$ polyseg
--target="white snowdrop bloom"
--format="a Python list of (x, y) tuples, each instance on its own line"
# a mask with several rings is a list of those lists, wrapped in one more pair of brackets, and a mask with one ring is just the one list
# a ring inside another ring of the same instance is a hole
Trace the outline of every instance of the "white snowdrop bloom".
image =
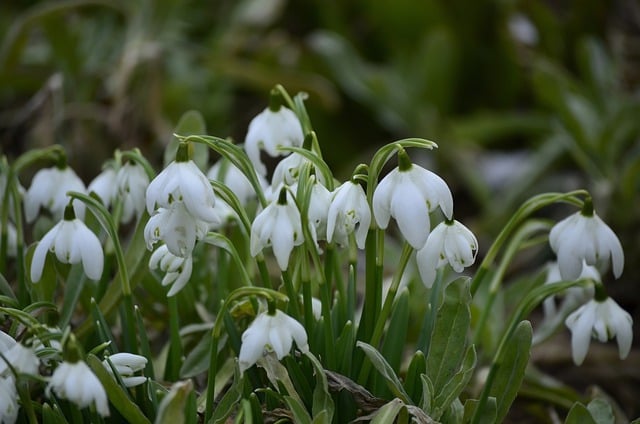
[(574, 214), (557, 223), (551, 230), (549, 236), (550, 246), (557, 255), (560, 272), (563, 280), (573, 281), (577, 279), (582, 271), (583, 261), (587, 264), (596, 266), (603, 262), (611, 260), (614, 275), (617, 279), (622, 273), (624, 265), (624, 255), (620, 241), (612, 230), (598, 216), (592, 208), (589, 200), (585, 202), (588, 212), (581, 211)]
[(16, 344), (17, 342), (15, 339), (6, 333), (0, 330), (0, 353), (4, 353), (3, 354)]
[(57, 223), (42, 239), (37, 245), (33, 255), (30, 272), (32, 283), (40, 281), (48, 251), (54, 253), (59, 261), (66, 264), (74, 264), (81, 263), (85, 273), (91, 280), (99, 280), (102, 275), (104, 262), (102, 246), (98, 238), (80, 219), (73, 218), (73, 211), (69, 207), (65, 212), (65, 219)]
[[(275, 168), (272, 178), (272, 186), (277, 186), (281, 184), (292, 185), (298, 182), (302, 168), (307, 163), (312, 163), (309, 160), (299, 153), (294, 152), (280, 161)], [(314, 174), (316, 178), (322, 185), (326, 185), (323, 175), (318, 168), (314, 166)]]
[(38, 375), (38, 370), (40, 362), (33, 349), (26, 347), (20, 343), (15, 343), (11, 348), (6, 351), (2, 352), (4, 358), (0, 357), (0, 375), (8, 371), (9, 367), (6, 361), (18, 372), (31, 375)]
[(134, 354), (123, 352), (107, 356), (109, 357), (102, 362), (109, 373), (113, 374), (111, 363), (122, 380), (122, 381), (126, 387), (132, 387), (143, 384), (147, 381), (147, 378), (143, 376), (134, 376), (135, 373), (144, 369), (148, 361), (146, 357)]
[(279, 198), (271, 203), (255, 217), (251, 228), (250, 247), (251, 255), (255, 257), (259, 253), (266, 247), (271, 246), (279, 266), (281, 270), (287, 270), (290, 255), (294, 247), (304, 243), (300, 213), (287, 188), (283, 187), (280, 191)]
[(474, 234), (467, 228), (457, 220), (448, 221), (444, 221), (437, 225), (429, 235), (425, 244), (422, 248), (418, 250), (416, 256), (419, 273), (423, 282), (427, 288), (431, 287), (435, 281), (437, 270), (448, 263), (452, 267), (455, 272), (460, 273), (467, 267), (474, 263), (478, 248), (478, 243)]
[(167, 295), (169, 297), (174, 295), (180, 291), (188, 282), (192, 273), (193, 265), (192, 256), (182, 257), (172, 254), (168, 249), (167, 245), (163, 244), (156, 249), (150, 257), (149, 264), (149, 269), (159, 269), (165, 273), (161, 283), (163, 286), (172, 285)]
[(307, 335), (303, 326), (297, 321), (291, 317), (276, 309), (274, 316), (267, 313), (260, 313), (242, 335), (242, 342), (239, 355), (239, 365), (241, 372), (249, 368), (257, 362), (264, 354), (265, 350), (269, 349), (275, 352), (276, 356), (280, 360), (290, 352), (294, 340), (300, 351), (305, 352), (309, 350)]
[(357, 183), (348, 180), (333, 191), (331, 204), (328, 211), (327, 220), (327, 241), (331, 242), (335, 239), (338, 244), (345, 245), (348, 243), (348, 235), (355, 231), (355, 237), (358, 248), (364, 249), (367, 235), (371, 221), (371, 213), (364, 189)]
[(171, 207), (158, 209), (150, 218), (145, 227), (144, 231), (144, 235), (149, 251), (157, 241), (162, 240), (167, 246), (170, 252), (174, 255), (182, 257), (190, 256), (194, 248), (197, 239), (202, 239), (207, 233), (209, 226), (207, 222), (198, 219), (189, 213), (185, 206), (182, 202), (174, 202)]
[[(214, 210), (215, 195), (208, 179), (192, 160), (171, 162), (148, 186), (146, 192), (146, 204), (147, 210), (151, 215), (157, 207), (169, 209), (177, 203), (183, 203), (187, 212), (199, 220), (209, 223), (216, 223), (219, 219)], [(178, 158), (181, 153), (179, 147)]]
[(411, 163), (405, 152), (399, 151), (398, 156), (399, 165), (381, 180), (374, 192), (372, 206), (377, 225), (382, 229), (386, 229), (391, 216), (395, 218), (402, 235), (413, 248), (418, 249), (424, 246), (430, 231), (430, 220), (429, 213), (433, 211), (439, 206), (447, 219), (451, 219), (453, 212), (453, 200), (452, 195), (445, 181), (436, 174), (417, 165)]
[[(66, 192), (73, 191), (84, 193), (86, 189), (82, 181), (70, 167), (60, 168), (54, 167), (39, 170), (34, 176), (30, 187), (25, 194), (24, 199), (24, 211), (27, 222), (33, 222), (36, 218), (41, 207), (48, 209), (55, 219), (61, 219), (65, 208), (69, 200)], [(75, 213), (80, 219), (84, 218), (85, 205), (79, 201), (74, 201), (74, 209)]]
[(87, 365), (82, 361), (72, 363), (64, 361), (60, 363), (53, 373), (45, 391), (48, 397), (52, 391), (58, 396), (74, 403), (82, 409), (91, 405), (95, 406), (97, 412), (104, 417), (110, 415), (107, 394), (99, 380)]
[(320, 299), (313, 297), (312, 300), (312, 313), (315, 319), (318, 320), (322, 317), (322, 303)]
[(576, 365), (581, 365), (587, 353), (591, 338), (596, 338), (601, 342), (605, 342), (609, 339), (617, 337), (619, 355), (621, 359), (625, 359), (631, 349), (633, 334), (633, 322), (631, 316), (612, 299), (608, 297), (604, 301), (592, 300), (582, 306), (567, 317), (565, 323), (572, 333), (572, 351), (573, 359)]
[(304, 140), (304, 136), (301, 124), (298, 118), (292, 110), (282, 106), (275, 111), (270, 108), (265, 109), (250, 122), (245, 140), (244, 149), (259, 175), (266, 176), (267, 170), (260, 158), (260, 151), (264, 150), (270, 157), (285, 156), (290, 153), (281, 151), (278, 148), (285, 147), (301, 147)]
[[(313, 240), (317, 245), (319, 240), (326, 240), (328, 213), (332, 199), (332, 193), (312, 176), (312, 180), (310, 183), (312, 186), (307, 214), (308, 218), (310, 232)], [(292, 187), (295, 193), (297, 184)]]
[(7, 235), (7, 253), (9, 257), (15, 257), (17, 254), (17, 234), (16, 229), (13, 223), (7, 220), (7, 225), (6, 229)]
[(0, 377), (0, 423), (5, 424), (12, 424), (16, 422), (19, 410), (18, 397), (14, 379), (12, 375), (5, 377)]
[[(220, 182), (226, 185), (238, 198), (241, 205), (246, 206), (250, 200), (256, 197), (256, 193), (251, 183), (244, 173), (238, 168), (227, 160), (223, 159), (214, 164), (207, 173), (207, 177), (212, 180)], [(268, 184), (262, 175), (258, 174), (259, 182), (264, 190)]]
[[(592, 285), (580, 286), (571, 287), (563, 293), (564, 298), (559, 312), (557, 308), (555, 296), (548, 296), (543, 302), (543, 310), (545, 317), (552, 317), (563, 311), (570, 311), (583, 304), (594, 297), (594, 289)], [(545, 284), (549, 284), (563, 281), (560, 272), (557, 262), (553, 262), (547, 265), (547, 275), (545, 280)], [(596, 268), (585, 263), (578, 279), (590, 279), (596, 282), (601, 282), (601, 276)]]
[(112, 167), (107, 167), (98, 175), (92, 180), (87, 188), (88, 193), (92, 192), (98, 195), (106, 208), (110, 207), (116, 199), (117, 195), (116, 176), (116, 172)]
[(145, 194), (149, 184), (149, 177), (142, 166), (133, 162), (126, 162), (118, 171), (116, 177), (116, 189), (121, 198), (123, 203), (122, 210), (122, 215), (120, 221), (124, 223), (130, 222), (134, 215), (138, 220), (143, 213), (145, 206)]

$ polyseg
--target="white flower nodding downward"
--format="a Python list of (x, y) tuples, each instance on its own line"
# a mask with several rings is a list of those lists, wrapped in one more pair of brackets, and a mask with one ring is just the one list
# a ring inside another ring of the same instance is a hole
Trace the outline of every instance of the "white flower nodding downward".
[[(559, 313), (566, 311), (573, 311), (575, 308), (593, 298), (594, 292), (593, 284), (586, 286), (577, 286), (571, 287), (562, 293), (564, 299), (559, 310), (557, 309), (555, 296), (548, 296), (543, 302), (543, 310), (545, 318), (550, 318), (555, 316)], [(559, 268), (557, 262), (553, 262), (547, 266), (547, 276), (545, 280), (545, 285), (562, 281)], [(585, 263), (578, 279), (590, 279), (597, 283), (601, 283), (601, 276), (596, 268)]]
[(430, 233), (424, 246), (418, 250), (416, 256), (419, 273), (423, 282), (427, 288), (431, 287), (435, 281), (437, 269), (438, 269), (449, 263), (455, 272), (461, 273), (464, 268), (469, 266), (474, 263), (478, 248), (478, 243), (474, 234), (456, 219), (451, 221), (443, 221)]
[(26, 347), (20, 343), (16, 342), (11, 348), (6, 351), (0, 351), (4, 357), (0, 357), (0, 376), (8, 370), (10, 365), (17, 371), (24, 374), (34, 375), (38, 375), (38, 370), (40, 362), (36, 354), (32, 348)]
[(191, 276), (193, 264), (192, 256), (190, 255), (185, 258), (177, 256), (171, 253), (166, 245), (161, 245), (152, 254), (149, 261), (149, 269), (159, 269), (166, 273), (161, 283), (163, 286), (172, 285), (167, 295), (169, 297), (174, 295), (180, 291), (188, 282)]
[(147, 248), (151, 250), (153, 246), (157, 241), (162, 240), (173, 255), (184, 257), (190, 256), (194, 248), (197, 239), (202, 239), (208, 231), (210, 224), (204, 221), (198, 219), (190, 214), (182, 202), (176, 202), (169, 208), (159, 208), (150, 218), (144, 228), (144, 237), (147, 244)]
[(427, 239), (430, 229), (430, 222), (429, 213), (433, 211), (439, 206), (447, 219), (451, 219), (453, 212), (453, 200), (452, 195), (445, 181), (436, 174), (412, 163), (404, 150), (400, 149), (398, 153), (398, 166), (382, 179), (376, 188), (373, 197), (372, 205), (375, 219), (378, 226), (382, 229), (386, 229), (391, 216), (395, 218), (401, 233), (410, 245), (416, 249), (420, 249)]
[(255, 257), (259, 253), (266, 247), (272, 246), (273, 251), (280, 269), (284, 271), (288, 268), (289, 257), (294, 247), (303, 243), (303, 239), (301, 219), (299, 211), (295, 203), (291, 198), (288, 188), (284, 187), (280, 190), (278, 199), (270, 204), (256, 216), (251, 227), (250, 247), (251, 255)]
[(117, 173), (112, 167), (106, 167), (103, 171), (92, 180), (87, 188), (88, 193), (92, 192), (99, 196), (103, 204), (107, 208), (115, 202), (117, 195), (116, 177)]
[(6, 377), (0, 377), (0, 423), (12, 424), (16, 422), (19, 410), (18, 397), (16, 386), (13, 376), (8, 376)]
[(109, 409), (107, 395), (105, 390), (99, 380), (87, 365), (83, 361), (71, 362), (63, 361), (55, 370), (51, 377), (46, 389), (47, 396), (50, 396), (52, 390), (57, 396), (67, 399), (82, 408), (88, 407), (93, 404), (100, 415), (104, 417), (109, 416)]
[(148, 361), (144, 356), (122, 352), (107, 356), (109, 357), (102, 362), (109, 373), (113, 374), (112, 364), (122, 381), (126, 387), (133, 387), (145, 383), (148, 379), (143, 376), (134, 376), (135, 373), (144, 369)]
[(147, 174), (142, 166), (134, 162), (126, 162), (118, 171), (116, 177), (116, 186), (117, 194), (121, 196), (122, 202), (122, 215), (120, 221), (124, 223), (130, 222), (134, 216), (139, 219), (145, 208), (145, 194), (150, 182)]
[(566, 326), (572, 331), (572, 351), (573, 359), (576, 365), (581, 365), (587, 353), (591, 338), (596, 338), (601, 342), (605, 342), (610, 339), (617, 337), (619, 356), (622, 360), (627, 357), (631, 349), (633, 334), (633, 321), (630, 315), (608, 296), (603, 300), (598, 300), (598, 285), (596, 291), (596, 299), (591, 300), (569, 315), (565, 321)]
[(348, 236), (355, 231), (355, 238), (358, 248), (364, 249), (367, 235), (371, 221), (371, 213), (365, 192), (361, 185), (351, 180), (344, 183), (334, 190), (332, 194), (332, 198), (327, 217), (327, 241), (331, 242), (335, 239), (338, 244), (345, 245), (348, 243)]
[(59, 261), (66, 264), (82, 263), (85, 274), (92, 280), (99, 280), (102, 275), (104, 262), (102, 246), (96, 235), (79, 219), (75, 218), (74, 209), (69, 203), (64, 213), (64, 219), (56, 224), (42, 239), (37, 245), (33, 255), (30, 272), (31, 279), (34, 283), (40, 281), (48, 252), (54, 253)]
[(596, 266), (611, 260), (614, 275), (617, 279), (622, 273), (624, 265), (624, 253), (620, 242), (618, 238), (608, 225), (603, 222), (594, 211), (591, 199), (587, 198), (584, 202), (582, 210), (566, 218), (555, 225), (551, 230), (549, 236), (550, 246), (557, 255), (561, 275), (564, 280), (576, 280), (582, 271), (583, 261), (590, 265)]
[(305, 352), (309, 350), (307, 335), (303, 326), (297, 321), (279, 310), (275, 310), (274, 314), (264, 313), (259, 314), (242, 335), (242, 342), (239, 355), (239, 363), (240, 371), (243, 372), (252, 366), (263, 356), (266, 349), (270, 349), (274, 351), (279, 361), (290, 352), (294, 340), (300, 351)]
[(244, 145), (247, 154), (259, 175), (266, 176), (267, 170), (260, 158), (260, 151), (264, 150), (269, 156), (274, 157), (288, 155), (288, 152), (279, 151), (279, 147), (302, 147), (304, 139), (302, 127), (298, 118), (293, 111), (279, 104), (277, 100), (273, 99), (279, 95), (272, 95), (272, 105), (265, 109), (250, 122)]
[[(65, 166), (62, 168), (56, 167), (39, 170), (34, 176), (30, 187), (25, 194), (24, 199), (24, 211), (27, 222), (33, 222), (36, 218), (41, 206), (49, 210), (55, 219), (61, 219), (68, 200), (67, 191), (75, 191), (84, 193), (86, 190), (83, 182), (70, 167)], [(85, 205), (77, 200), (74, 205), (76, 215), (82, 220), (84, 217)]]

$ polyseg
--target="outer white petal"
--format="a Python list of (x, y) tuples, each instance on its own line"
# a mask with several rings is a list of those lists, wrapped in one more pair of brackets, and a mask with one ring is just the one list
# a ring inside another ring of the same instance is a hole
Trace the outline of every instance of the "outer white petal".
[(423, 247), (417, 251), (416, 256), (419, 274), (423, 283), (427, 288), (431, 288), (436, 278), (438, 261), (441, 254), (441, 248), (442, 238), (441, 231), (436, 232), (437, 228), (429, 235), (424, 247)]
[(279, 266), (282, 271), (287, 270), (289, 258), (294, 246), (294, 230), (292, 224), (289, 220), (289, 216), (284, 209), (288, 206), (282, 205), (277, 205), (278, 210), (275, 222), (272, 223), (273, 227), (272, 228), (271, 241), (274, 254), (276, 258)]
[[(401, 233), (406, 240), (414, 249), (418, 249), (424, 246), (430, 231), (430, 222), (429, 213), (426, 203), (421, 200), (420, 193), (416, 187), (412, 184), (404, 184), (395, 188), (394, 193), (392, 196), (391, 213), (395, 218)], [(410, 181), (404, 180), (408, 183)]]
[(125, 367), (132, 372), (140, 371), (144, 369), (148, 361), (146, 357), (139, 355), (133, 354), (126, 352), (121, 352), (109, 356), (109, 360), (114, 364), (119, 372), (121, 367)]
[(608, 308), (609, 322), (612, 332), (616, 336), (618, 344), (619, 356), (621, 359), (625, 359), (628, 355), (632, 346), (633, 334), (633, 321), (631, 315), (623, 309), (611, 298), (607, 298), (606, 303)]
[(19, 410), (19, 405), (17, 401), (18, 394), (17, 394), (15, 382), (12, 376), (0, 377), (0, 422), (3, 423), (12, 424), (16, 422)]
[(192, 257), (190, 256), (185, 258), (178, 276), (167, 294), (167, 297), (170, 297), (176, 294), (189, 282), (192, 272)]
[(99, 196), (105, 206), (109, 207), (115, 198), (117, 192), (117, 188), (115, 184), (116, 180), (116, 171), (110, 167), (105, 169), (91, 181), (87, 189), (88, 194), (89, 193), (93, 192)]
[(81, 262), (80, 247), (75, 243), (75, 239), (74, 237), (77, 225), (77, 219), (72, 220), (63, 220), (55, 239), (53, 247), (56, 256), (60, 262), (68, 264), (75, 264)]
[(277, 319), (277, 317), (272, 317), (269, 330), (269, 345), (276, 354), (277, 358), (280, 360), (290, 352), (292, 345), (292, 340), (291, 335), (287, 333), (287, 329), (282, 327), (282, 321)]
[(61, 226), (62, 220), (53, 227), (49, 231), (36, 246), (32, 260), (30, 272), (31, 281), (35, 283), (41, 280), (47, 253), (53, 245), (57, 234)]
[(593, 219), (598, 223), (598, 227), (596, 230), (597, 249), (602, 253), (607, 252), (606, 255), (611, 257), (613, 272), (615, 277), (618, 278), (622, 273), (624, 266), (624, 253), (620, 242), (618, 238), (611, 228), (594, 213)]
[(304, 353), (309, 351), (308, 341), (308, 337), (304, 328), (298, 321), (291, 317), (283, 313), (282, 314), (284, 317), (288, 331), (295, 342), (298, 349)]
[(417, 165), (413, 164), (410, 170), (407, 172), (411, 180), (421, 191), (424, 199), (429, 203), (429, 210), (434, 211), (439, 206), (446, 217), (451, 220), (453, 213), (453, 197), (447, 184), (441, 177), (434, 173)]
[(178, 164), (180, 183), (179, 189), (182, 195), (182, 199), (185, 204), (187, 210), (195, 217), (201, 220), (211, 223), (218, 223), (218, 217), (213, 209), (215, 204), (215, 195), (208, 179), (197, 166), (192, 160)]
[(390, 220), (391, 212), (390, 206), (392, 201), (393, 190), (397, 188), (398, 168), (396, 168), (384, 177), (379, 183), (374, 192), (372, 203), (373, 212), (376, 223), (381, 229), (386, 229)]
[(268, 342), (268, 335), (269, 317), (265, 314), (260, 314), (245, 331), (242, 336), (242, 342), (239, 355), (239, 363), (240, 371), (243, 372), (257, 362), (263, 355), (265, 347)]
[(251, 227), (250, 248), (251, 255), (255, 257), (259, 253), (267, 246), (269, 245), (273, 229), (272, 224), (277, 219), (277, 203), (271, 203), (255, 217)]
[(591, 333), (595, 319), (595, 309), (596, 305), (595, 302), (591, 301), (578, 309), (567, 317), (565, 323), (570, 329), (572, 333), (572, 353), (575, 365), (581, 365), (585, 358), (588, 350), (591, 338)]
[(74, 220), (76, 225), (75, 228), (73, 243), (80, 247), (79, 248), (84, 271), (86, 275), (93, 280), (99, 280), (102, 276), (104, 261), (103, 250), (100, 242), (96, 235), (81, 221), (76, 219)]

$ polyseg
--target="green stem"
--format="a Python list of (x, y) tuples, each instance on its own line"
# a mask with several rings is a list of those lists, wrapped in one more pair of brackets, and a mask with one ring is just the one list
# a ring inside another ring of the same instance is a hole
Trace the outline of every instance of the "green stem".
[(165, 379), (172, 382), (179, 380), (179, 372), (181, 365), (183, 353), (181, 340), (179, 330), (180, 332), (179, 314), (178, 305), (176, 296), (167, 297), (169, 316), (170, 338), (169, 358), (168, 359), (169, 363), (165, 373)]
[(430, 349), (432, 331), (435, 326), (440, 300), (442, 292), (441, 290), (443, 279), (443, 267), (437, 270), (436, 278), (430, 290), (429, 310), (425, 316), (418, 346), (422, 351), (426, 358)]
[(282, 273), (282, 277), (284, 284), (286, 292), (290, 300), (289, 306), (291, 311), (291, 315), (298, 320), (301, 320), (301, 315), (298, 297), (294, 284), (289, 271), (285, 269)]

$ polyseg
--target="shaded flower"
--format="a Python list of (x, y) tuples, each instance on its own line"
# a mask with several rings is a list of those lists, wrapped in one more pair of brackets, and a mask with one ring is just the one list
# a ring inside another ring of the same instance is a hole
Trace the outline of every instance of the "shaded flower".
[[(564, 299), (560, 308), (561, 311), (571, 311), (593, 298), (594, 292), (593, 284), (586, 286), (579, 286), (571, 287), (563, 292)], [(545, 285), (562, 281), (559, 267), (557, 262), (552, 262), (547, 267), (547, 275), (545, 281)], [(590, 279), (597, 282), (601, 282), (601, 277), (596, 268), (585, 263), (578, 279)], [(545, 317), (551, 317), (556, 315), (560, 312), (557, 310), (555, 296), (548, 296), (543, 302), (543, 309)]]
[(264, 150), (270, 157), (285, 156), (290, 153), (281, 151), (278, 148), (285, 147), (301, 147), (304, 140), (304, 136), (301, 124), (294, 112), (287, 108), (281, 106), (275, 111), (270, 108), (266, 108), (259, 114), (253, 118), (249, 125), (244, 145), (246, 153), (254, 166), (258, 174), (264, 176), (267, 174), (267, 170), (260, 158), (260, 151)]
[(134, 162), (126, 162), (118, 171), (116, 177), (116, 186), (117, 192), (121, 197), (123, 203), (122, 210), (122, 215), (120, 221), (124, 223), (130, 222), (134, 216), (139, 219), (145, 208), (145, 195), (149, 182), (149, 177), (142, 166)]
[(322, 172), (316, 167), (304, 156), (298, 153), (294, 152), (280, 161), (275, 168), (272, 178), (272, 186), (277, 186), (281, 184), (292, 185), (298, 182), (302, 168), (307, 163), (312, 164), (316, 178), (322, 185), (326, 185)]
[(11, 375), (6, 377), (0, 377), (0, 424), (12, 424), (16, 422), (19, 410), (19, 407), (16, 388), (14, 379)]
[(34, 252), (31, 265), (31, 281), (38, 282), (41, 278), (48, 251), (54, 253), (59, 261), (66, 264), (82, 263), (85, 274), (91, 279), (96, 280), (100, 279), (103, 271), (104, 260), (102, 246), (96, 235), (79, 219), (73, 217), (73, 212), (68, 208), (69, 213), (65, 212), (65, 219), (57, 223), (42, 239), (37, 245)]
[(161, 283), (164, 286), (173, 285), (166, 296), (172, 296), (179, 292), (188, 282), (191, 276), (192, 270), (192, 256), (182, 257), (177, 256), (171, 253), (166, 245), (163, 244), (156, 249), (150, 257), (149, 264), (150, 269), (159, 269), (166, 273)]
[(278, 200), (271, 203), (255, 217), (251, 229), (250, 247), (251, 255), (255, 257), (259, 253), (266, 247), (271, 246), (279, 266), (281, 270), (287, 270), (289, 258), (294, 246), (297, 246), (303, 243), (301, 220), (300, 214), (286, 187), (282, 187)]
[(592, 300), (582, 306), (567, 317), (565, 323), (572, 333), (572, 349), (573, 359), (576, 365), (581, 365), (588, 351), (591, 338), (596, 338), (602, 343), (617, 336), (619, 355), (621, 359), (625, 359), (631, 348), (633, 333), (632, 326), (633, 322), (631, 316), (612, 299), (608, 297), (603, 301)]
[(144, 235), (149, 251), (157, 241), (162, 240), (173, 255), (184, 257), (190, 256), (195, 245), (196, 239), (200, 239), (204, 237), (208, 231), (209, 224), (191, 215), (182, 202), (175, 202), (170, 208), (160, 208), (151, 216), (144, 229)]
[(33, 375), (38, 375), (38, 370), (40, 362), (33, 349), (26, 347), (20, 343), (16, 342), (12, 347), (5, 351), (1, 352), (4, 358), (0, 357), (0, 376), (9, 369), (7, 362), (18, 372)]
[(276, 309), (274, 316), (267, 313), (260, 313), (242, 335), (242, 342), (239, 355), (239, 364), (241, 372), (249, 368), (263, 356), (266, 349), (269, 349), (275, 352), (278, 359), (280, 360), (290, 352), (294, 340), (299, 350), (306, 353), (309, 349), (307, 339), (307, 335), (303, 326), (297, 321), (291, 317)]
[(364, 189), (357, 183), (350, 180), (344, 183), (334, 190), (332, 194), (332, 200), (327, 217), (327, 241), (331, 242), (335, 239), (338, 244), (345, 245), (348, 243), (348, 236), (355, 231), (356, 244), (360, 249), (364, 249), (365, 243), (371, 220), (371, 213)]
[(111, 365), (112, 364), (116, 371), (118, 373), (126, 387), (133, 387), (145, 383), (148, 379), (143, 376), (134, 376), (135, 373), (144, 369), (148, 361), (144, 356), (123, 352), (107, 356), (109, 357), (102, 362), (110, 374), (114, 373), (113, 372)]
[[(30, 187), (25, 194), (24, 199), (24, 211), (27, 222), (33, 222), (36, 218), (41, 207), (48, 209), (55, 219), (61, 219), (66, 205), (69, 199), (66, 193), (69, 191), (85, 192), (85, 186), (82, 181), (70, 167), (59, 168), (53, 167), (39, 170), (34, 176)], [(83, 220), (85, 207), (82, 202), (74, 201), (74, 210), (76, 215)]]
[(106, 208), (110, 207), (116, 199), (117, 195), (116, 176), (116, 171), (111, 167), (107, 167), (98, 175), (92, 180), (87, 188), (88, 193), (92, 192), (98, 195)]
[[(214, 164), (207, 173), (207, 177), (212, 180), (218, 181), (226, 185), (237, 197), (241, 205), (246, 206), (250, 200), (256, 197), (256, 193), (252, 185), (249, 180), (243, 172), (228, 160), (222, 159)], [(263, 176), (258, 174), (258, 178), (263, 189), (267, 187), (267, 183)]]
[(445, 181), (436, 174), (408, 161), (408, 157), (404, 160), (399, 152), (399, 160), (402, 166), (397, 167), (381, 180), (374, 192), (372, 204), (375, 220), (379, 227), (383, 229), (387, 228), (391, 215), (395, 218), (401, 233), (410, 245), (416, 249), (420, 249), (425, 244), (430, 230), (430, 222), (429, 213), (433, 211), (439, 206), (447, 219), (451, 219), (453, 212), (453, 199), (450, 191)]
[(56, 368), (51, 377), (46, 389), (47, 396), (50, 396), (52, 390), (57, 396), (67, 399), (82, 408), (94, 405), (98, 413), (104, 417), (110, 414), (106, 392), (99, 380), (91, 370), (84, 362), (80, 361), (73, 363), (64, 361)]
[(454, 271), (460, 273), (466, 267), (470, 266), (474, 263), (478, 248), (478, 243), (476, 238), (472, 232), (458, 221), (455, 220), (440, 222), (429, 235), (425, 244), (416, 254), (419, 273), (423, 282), (426, 287), (430, 288), (435, 280), (437, 270), (448, 263), (452, 267)]
[[(598, 216), (592, 208), (586, 212), (581, 211), (574, 214), (557, 223), (551, 230), (549, 236), (550, 246), (557, 255), (560, 272), (563, 279), (569, 281), (577, 279), (582, 271), (583, 261), (587, 264), (597, 266), (601, 262), (606, 262), (610, 259), (613, 266), (613, 273), (617, 279), (621, 274), (624, 266), (624, 254), (619, 240), (615, 234)], [(590, 206), (590, 202), (584, 202)]]

